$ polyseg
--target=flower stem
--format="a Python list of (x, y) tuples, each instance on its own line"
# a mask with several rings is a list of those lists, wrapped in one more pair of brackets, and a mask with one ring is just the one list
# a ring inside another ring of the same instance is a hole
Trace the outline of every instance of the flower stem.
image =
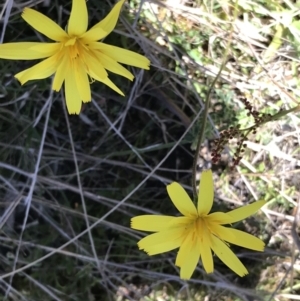
[[(197, 198), (197, 186), (196, 179), (197, 169), (197, 165), (199, 153), (203, 138), (204, 138), (205, 130), (207, 122), (209, 108), (210, 106), (211, 97), (214, 87), (216, 83), (220, 77), (222, 71), (226, 65), (228, 60), (228, 55), (232, 40), (232, 36), (234, 29), (233, 27), (232, 27), (226, 48), (222, 63), (218, 72), (212, 83), (209, 88), (205, 101), (204, 111), (203, 116), (203, 121), (199, 132), (196, 150), (194, 157), (192, 171), (192, 179), (193, 197), (195, 201)], [(233, 19), (235, 20), (237, 17), (238, 10), (237, 3), (238, 5), (238, 0), (235, 2), (234, 13)]]
[(193, 195), (195, 201), (197, 198), (197, 186), (196, 181), (197, 165), (200, 148), (204, 137), (206, 125), (207, 124), (208, 112), (210, 105), (210, 103), (212, 92), (216, 83), (220, 76), (222, 71), (226, 64), (227, 60), (227, 52), (225, 57), (224, 55), (224, 59), (218, 73), (210, 86), (206, 97), (204, 110), (203, 117), (203, 121), (199, 132), (197, 144), (193, 162), (192, 173), (192, 179)]

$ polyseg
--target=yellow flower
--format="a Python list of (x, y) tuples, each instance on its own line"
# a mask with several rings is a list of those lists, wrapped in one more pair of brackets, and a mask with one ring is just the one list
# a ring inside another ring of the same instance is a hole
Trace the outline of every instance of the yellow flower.
[(249, 234), (233, 228), (222, 226), (225, 224), (230, 224), (244, 219), (253, 214), (267, 202), (263, 201), (258, 201), (240, 208), (231, 211), (227, 213), (219, 212), (209, 213), (212, 207), (214, 195), (212, 172), (208, 170), (202, 172), (199, 190), (197, 209), (185, 190), (181, 185), (175, 182), (167, 186), (168, 193), (173, 203), (183, 216), (175, 217), (171, 216), (151, 215), (144, 215), (135, 217), (131, 219), (131, 228), (144, 231), (157, 232), (149, 235), (139, 241), (138, 246), (150, 255), (153, 255), (179, 248), (175, 263), (180, 269), (180, 277), (183, 279), (190, 279), (195, 269), (200, 258), (204, 268), (207, 273), (212, 273), (214, 270), (212, 251), (231, 269), (241, 277), (249, 273), (238, 258), (231, 250), (226, 242), (241, 246), (253, 250), (260, 251), (264, 251), (264, 242), (257, 238)]
[(115, 28), (124, 0), (119, 1), (105, 18), (88, 30), (88, 14), (86, 4), (86, 0), (72, 0), (72, 7), (67, 29), (63, 30), (60, 26), (46, 16), (30, 8), (25, 8), (22, 15), (23, 19), (35, 29), (55, 42), (50, 43), (30, 42), (23, 42), (0, 44), (0, 59), (32, 60), (46, 58), (46, 59), (30, 68), (23, 71), (15, 75), (22, 85), (30, 80), (47, 78), (55, 73), (52, 89), (56, 91), (60, 91), (63, 81), (65, 86), (65, 94), (67, 107), (70, 114), (79, 114), (81, 109), (82, 102), (91, 102), (90, 81), (97, 80), (107, 85), (120, 94), (124, 95), (120, 89), (108, 78), (107, 70), (132, 80), (134, 75), (118, 63), (121, 63), (145, 69), (149, 69), (150, 62), (147, 58), (132, 51), (106, 44), (97, 41), (106, 37)]

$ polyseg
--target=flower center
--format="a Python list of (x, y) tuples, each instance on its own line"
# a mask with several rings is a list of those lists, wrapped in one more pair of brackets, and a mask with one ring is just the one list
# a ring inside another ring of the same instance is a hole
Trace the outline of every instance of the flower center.
[(194, 226), (193, 232), (194, 230), (195, 239), (198, 239), (202, 244), (204, 240), (204, 237), (208, 237), (206, 236), (211, 232), (210, 229), (210, 228), (205, 217), (201, 216), (200, 216), (194, 221), (193, 228)]
[(67, 47), (69, 54), (69, 55), (71, 59), (75, 59), (79, 57), (80, 55), (80, 49), (79, 51), (80, 44), (77, 38), (78, 37), (71, 37), (71, 38), (67, 40), (64, 44), (65, 47)]

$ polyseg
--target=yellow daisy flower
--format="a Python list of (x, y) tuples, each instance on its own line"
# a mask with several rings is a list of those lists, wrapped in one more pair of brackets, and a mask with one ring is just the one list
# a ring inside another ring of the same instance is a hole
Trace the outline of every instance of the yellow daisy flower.
[(195, 269), (200, 258), (204, 268), (207, 273), (213, 273), (214, 267), (212, 252), (217, 256), (232, 270), (241, 277), (247, 275), (248, 271), (238, 258), (231, 250), (226, 242), (241, 246), (253, 250), (260, 251), (264, 251), (264, 242), (254, 236), (239, 230), (224, 226), (222, 225), (229, 224), (242, 220), (253, 214), (267, 202), (263, 201), (258, 201), (253, 203), (231, 211), (227, 213), (219, 212), (210, 213), (213, 204), (214, 194), (212, 172), (209, 170), (202, 172), (199, 190), (197, 209), (185, 190), (179, 183), (174, 182), (166, 187), (172, 201), (175, 206), (183, 216), (175, 217), (171, 216), (151, 215), (144, 215), (135, 217), (131, 219), (131, 228), (144, 231), (157, 232), (149, 235), (139, 241), (138, 246), (150, 255), (155, 255), (179, 248), (175, 263), (180, 269), (180, 277), (183, 279), (190, 279)]
[(88, 16), (86, 0), (72, 0), (72, 7), (68, 24), (67, 29), (63, 30), (60, 26), (46, 16), (30, 8), (25, 8), (23, 12), (22, 17), (29, 25), (55, 42), (50, 43), (32, 42), (23, 42), (0, 44), (0, 58), (5, 59), (25, 60), (46, 59), (30, 68), (23, 71), (15, 75), (22, 85), (30, 80), (47, 78), (55, 73), (52, 90), (59, 91), (64, 81), (65, 93), (67, 107), (70, 114), (79, 114), (81, 109), (82, 102), (91, 102), (90, 81), (96, 80), (102, 82), (120, 94), (124, 95), (120, 89), (108, 78), (107, 70), (132, 80), (134, 75), (118, 63), (121, 63), (145, 69), (149, 69), (150, 61), (145, 57), (132, 51), (99, 42), (98, 41), (106, 37), (115, 28), (124, 0), (119, 1), (105, 18), (88, 30)]

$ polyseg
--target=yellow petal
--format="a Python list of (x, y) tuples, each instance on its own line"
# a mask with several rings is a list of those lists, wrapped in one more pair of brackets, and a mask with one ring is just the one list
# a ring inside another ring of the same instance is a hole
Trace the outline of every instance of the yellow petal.
[[(25, 42), (18, 42), (16, 43), (12, 43), (0, 44), (0, 58), (4, 59), (27, 60), (31, 60), (45, 58), (54, 55), (57, 50), (57, 46), (52, 46), (57, 43), (51, 43)], [(39, 50), (43, 49), (43, 51)], [(49, 47), (46, 46), (49, 45)]]
[(106, 71), (100, 62), (97, 58), (96, 54), (90, 52), (85, 50), (83, 50), (83, 58), (88, 72), (91, 76), (91, 77), (96, 79), (100, 81), (108, 77), (108, 75)]
[(184, 233), (184, 229), (176, 228), (178, 229), (169, 229), (149, 235), (140, 240), (138, 243), (139, 248), (147, 251), (152, 249), (151, 248), (154, 246), (162, 244), (166, 242), (178, 241), (182, 241), (183, 233)]
[(91, 100), (91, 93), (89, 79), (87, 73), (81, 60), (80, 59), (76, 59), (78, 60), (75, 60), (75, 68), (74, 72), (77, 86), (77, 89), (80, 95), (81, 99), (84, 103), (92, 101)]
[(20, 81), (21, 85), (25, 84), (26, 82), (30, 80), (43, 79), (49, 77), (53, 74), (54, 74), (57, 68), (57, 56), (50, 56), (52, 57), (46, 59), (30, 68), (27, 69), (15, 75), (15, 79), (16, 78)]
[(227, 228), (218, 224), (210, 223), (208, 225), (209, 230), (210, 228), (211, 233), (218, 237), (222, 240), (230, 241), (228, 240), (234, 240), (234, 234), (231, 234), (233, 233), (226, 231), (231, 228)]
[(90, 54), (86, 51), (85, 51), (83, 56), (84, 58), (87, 69), (88, 74), (94, 79), (99, 81), (105, 84), (118, 93), (124, 97), (124, 93), (107, 77), (107, 73), (106, 71), (99, 61), (94, 53)]
[(196, 242), (192, 240), (192, 231), (186, 238), (182, 244), (180, 248), (176, 259), (176, 263), (175, 264), (180, 267), (180, 278), (182, 279), (186, 279), (186, 280), (190, 279), (198, 263), (200, 255), (199, 247), (197, 243)]
[(261, 201), (257, 201), (253, 203), (239, 208), (228, 212), (227, 214), (230, 218), (229, 224), (230, 223), (234, 223), (238, 221), (242, 220), (252, 215), (257, 212), (260, 208), (266, 204), (266, 201), (262, 200)]
[(69, 20), (68, 25), (68, 34), (72, 36), (79, 36), (86, 32), (88, 24), (88, 15), (86, 3), (86, 0), (73, 0), (72, 2), (72, 6)]
[(198, 198), (198, 214), (201, 215), (207, 215), (210, 211), (212, 207), (213, 203), (214, 195), (213, 178), (211, 170), (204, 170), (201, 175), (200, 182)]
[(231, 220), (231, 218), (227, 213), (221, 212), (216, 212), (209, 214), (206, 218), (210, 223), (221, 224), (229, 224)]
[(248, 274), (248, 271), (238, 258), (231, 250), (226, 244), (216, 237), (212, 235), (212, 239), (213, 245), (212, 243), (212, 248), (215, 254), (219, 257), (222, 262), (226, 265), (238, 275), (242, 277)]
[[(89, 38), (95, 41), (102, 39), (108, 35), (115, 27), (118, 20), (121, 9), (123, 4), (124, 4), (125, 0), (122, 0), (115, 4), (115, 5), (106, 17), (95, 25), (89, 30), (93, 33), (93, 35), (89, 34)], [(87, 38), (88, 32), (87, 34), (82, 36), (82, 38)], [(99, 30), (99, 32), (96, 31)]]
[(69, 58), (67, 55), (64, 55), (61, 60), (60, 63), (57, 68), (54, 78), (52, 86), (52, 89), (57, 92), (60, 91), (62, 85), (66, 77), (68, 70), (71, 68)]
[(59, 52), (61, 49), (61, 43), (59, 42), (57, 43), (37, 43), (31, 47), (30, 48), (29, 50), (32, 51), (32, 50), (40, 53), (47, 54), (50, 56), (54, 54)]
[[(179, 267), (181, 267), (184, 263), (187, 258), (189, 252), (192, 247), (192, 245), (191, 247), (193, 241), (192, 236), (193, 232), (192, 231), (188, 231), (190, 232), (185, 233), (184, 238), (181, 245), (176, 257), (175, 265)], [(199, 252), (199, 257), (200, 255), (200, 250)]]
[(185, 280), (189, 280), (191, 277), (196, 268), (199, 261), (199, 252), (196, 248), (192, 248), (189, 253), (189, 257), (186, 261), (182, 266), (180, 270), (180, 278)]
[(94, 27), (90, 29), (82, 35), (81, 34), (80, 41), (84, 44), (89, 44), (93, 42), (97, 41), (101, 39), (107, 35), (107, 32), (105, 31), (101, 28)]
[(171, 221), (169, 226), (172, 227), (182, 227), (186, 228), (187, 227), (195, 221), (195, 217), (179, 216), (178, 217), (176, 216), (174, 220)]
[(150, 61), (144, 56), (132, 51), (111, 45), (106, 44), (98, 42), (94, 42), (89, 45), (90, 48), (93, 49), (101, 51), (101, 53), (105, 54), (114, 60), (120, 63), (148, 70), (150, 65)]
[(214, 272), (214, 264), (211, 249), (211, 241), (210, 234), (207, 230), (203, 229), (202, 228), (203, 234), (203, 241), (199, 243), (200, 256), (202, 261), (203, 266), (207, 274)]
[(52, 40), (57, 41), (62, 41), (68, 37), (67, 33), (56, 23), (52, 20), (46, 16), (30, 8), (26, 7), (23, 12), (22, 17), (23, 19), (35, 29), (46, 36)]
[(105, 69), (111, 72), (118, 74), (127, 78), (132, 81), (134, 77), (132, 73), (130, 72), (125, 68), (114, 60), (112, 59), (108, 56), (104, 54), (99, 53), (98, 52), (97, 57), (99, 61)]
[[(150, 246), (149, 247), (144, 249), (145, 252), (150, 256), (151, 256), (167, 252), (171, 251), (178, 248), (181, 244), (183, 239), (181, 238), (183, 237), (178, 237), (178, 238), (170, 240), (165, 240), (164, 242)], [(156, 234), (158, 233), (155, 233), (152, 235)]]
[(161, 231), (168, 229), (170, 223), (176, 219), (177, 218), (172, 216), (152, 215), (140, 215), (142, 216), (137, 216), (132, 218), (131, 221), (131, 228), (144, 231), (156, 232)]
[(169, 185), (167, 185), (167, 190), (170, 198), (175, 206), (179, 211), (181, 213), (186, 216), (197, 216), (197, 211), (192, 201), (185, 190), (184, 189), (179, 183), (175, 182), (174, 182)]
[(100, 80), (95, 77), (94, 78), (100, 81), (108, 86), (113, 90), (123, 96), (125, 96), (123, 92), (107, 77), (108, 78), (102, 79)]
[(223, 231), (222, 236), (219, 236), (221, 239), (230, 243), (246, 248), (253, 250), (259, 251), (263, 251), (265, 245), (263, 241), (256, 237), (252, 235), (242, 231), (236, 229), (223, 227), (222, 233)]
[(79, 92), (77, 89), (76, 83), (75, 76), (71, 69), (69, 69), (66, 76), (65, 81), (65, 91), (66, 103), (69, 115), (70, 114), (79, 114), (81, 110), (82, 103)]

